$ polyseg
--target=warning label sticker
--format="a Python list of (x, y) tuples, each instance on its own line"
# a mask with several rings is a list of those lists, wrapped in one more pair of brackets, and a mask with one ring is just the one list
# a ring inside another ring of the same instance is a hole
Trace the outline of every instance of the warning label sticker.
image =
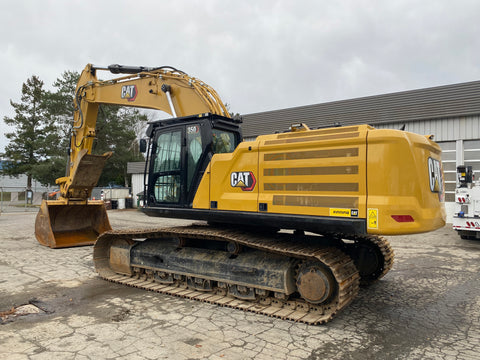
[(368, 228), (377, 229), (378, 227), (378, 209), (368, 209), (368, 219), (367, 217), (368, 223)]

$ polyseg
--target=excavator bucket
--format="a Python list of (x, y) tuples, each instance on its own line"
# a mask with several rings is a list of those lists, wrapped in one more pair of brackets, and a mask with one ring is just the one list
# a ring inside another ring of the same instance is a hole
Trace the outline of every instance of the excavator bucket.
[(90, 245), (94, 244), (98, 235), (111, 229), (103, 200), (86, 200), (97, 183), (107, 159), (112, 156), (111, 152), (100, 155), (88, 154), (87, 149), (82, 149), (78, 154), (74, 165), (71, 171), (72, 176), (57, 179), (56, 183), (64, 186), (69, 181), (66, 191), (72, 198), (85, 199), (74, 201), (63, 198), (50, 201), (44, 200), (37, 215), (35, 227), (35, 234), (39, 243), (50, 248), (57, 248)]
[(90, 245), (94, 244), (99, 234), (112, 229), (110, 225), (103, 201), (90, 201), (86, 204), (77, 204), (67, 203), (58, 200), (48, 201), (44, 200), (37, 215), (35, 226), (35, 234), (37, 239), (40, 244), (52, 248), (57, 248)]

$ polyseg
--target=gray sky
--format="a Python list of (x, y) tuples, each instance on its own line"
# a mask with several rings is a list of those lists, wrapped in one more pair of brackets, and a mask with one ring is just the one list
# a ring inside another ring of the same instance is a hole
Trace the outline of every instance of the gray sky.
[(480, 1), (470, 0), (382, 0), (241, 1), (215, 0), (188, 1), (100, 0), (0, 0), (1, 9), (0, 66), (0, 152), (7, 143), (3, 133), (13, 130), (3, 123), (3, 116), (14, 116), (9, 100), (19, 102), (22, 83), (33, 75), (40, 76), (48, 90), (65, 69), (81, 71), (88, 62), (97, 65), (118, 64), (152, 66), (170, 65), (204, 81), (216, 89), (224, 102), (230, 104), (231, 111), (243, 114), (441, 85), (480, 80)]

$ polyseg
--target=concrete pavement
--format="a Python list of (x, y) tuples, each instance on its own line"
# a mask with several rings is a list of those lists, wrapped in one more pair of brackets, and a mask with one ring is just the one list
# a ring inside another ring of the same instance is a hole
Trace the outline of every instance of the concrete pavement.
[[(0, 359), (274, 359), (477, 359), (480, 340), (480, 242), (462, 240), (449, 227), (427, 234), (389, 238), (396, 254), (394, 269), (383, 279), (369, 288), (362, 288), (357, 299), (331, 322), (320, 326), (311, 326), (122, 286), (98, 279), (93, 268), (92, 247), (84, 247), (54, 250), (40, 246), (34, 236), (35, 213), (7, 214), (0, 216), (0, 316)], [(165, 226), (189, 223), (184, 221), (149, 218), (134, 210), (108, 212), (113, 228)]]

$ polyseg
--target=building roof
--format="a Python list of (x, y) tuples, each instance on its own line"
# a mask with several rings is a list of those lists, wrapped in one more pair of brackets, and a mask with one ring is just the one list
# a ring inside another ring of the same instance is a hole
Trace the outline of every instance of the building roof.
[(310, 105), (271, 111), (255, 113), (243, 115), (243, 123), (242, 127), (244, 138), (253, 137), (263, 134), (267, 134), (287, 130), (292, 123), (303, 122), (311, 128), (333, 126), (336, 122), (341, 125), (364, 124), (404, 123), (414, 121), (473, 115), (480, 114), (480, 81), (469, 82), (372, 96)]

